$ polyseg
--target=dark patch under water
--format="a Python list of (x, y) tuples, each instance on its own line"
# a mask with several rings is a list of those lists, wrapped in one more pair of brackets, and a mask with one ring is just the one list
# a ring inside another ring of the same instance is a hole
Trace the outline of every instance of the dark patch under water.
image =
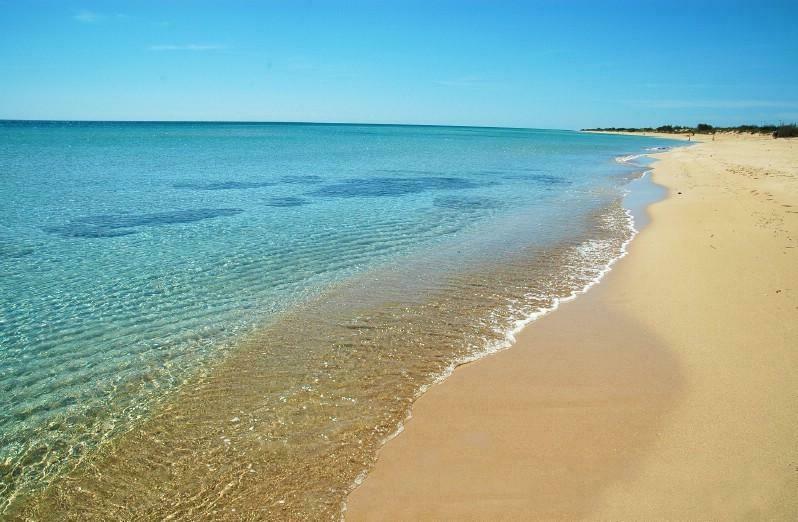
[(202, 183), (178, 183), (173, 185), (173, 188), (199, 190), (207, 190), (211, 191), (218, 190), (226, 190), (253, 189), (273, 186), (277, 183), (271, 182), (252, 182), (230, 181), (226, 181), (222, 182)]
[(572, 182), (565, 178), (558, 176), (549, 175), (543, 174), (536, 174), (528, 176), (528, 179), (530, 179), (540, 183), (552, 185), (558, 185), (569, 184)]
[(296, 207), (305, 205), (310, 202), (304, 198), (289, 196), (287, 197), (275, 197), (268, 200), (266, 204), (267, 206), (276, 207)]
[(79, 223), (72, 222), (68, 224), (42, 228), (46, 232), (54, 234), (67, 238), (110, 238), (136, 234), (138, 231), (134, 229), (112, 229)]
[[(545, 185), (570, 185), (572, 182), (566, 178), (559, 176), (543, 174), (536, 174), (532, 173), (528, 174), (519, 173), (517, 174), (507, 174), (501, 177), (508, 179), (530, 181)], [(534, 170), (530, 170), (530, 172), (535, 172)]]
[(411, 175), (434, 176), (444, 174), (443, 172), (439, 171), (430, 170), (412, 169), (378, 169), (374, 172), (379, 172), (389, 174), (407, 175)]
[(18, 245), (8, 242), (0, 242), (0, 259), (4, 258), (9, 259), (25, 257), (34, 253), (34, 249), (23, 245)]
[(478, 183), (464, 178), (452, 177), (433, 177), (429, 176), (414, 178), (392, 178), (388, 177), (356, 178), (319, 188), (310, 194), (317, 196), (341, 198), (356, 197), (375, 197), (398, 196), (438, 190), (455, 190), (476, 188), (485, 186), (485, 183)]
[(219, 209), (195, 209), (139, 214), (111, 214), (80, 217), (71, 220), (66, 224), (47, 227), (43, 227), (44, 231), (65, 237), (98, 238), (118, 237), (137, 233), (139, 227), (153, 227), (176, 224), (190, 223), (212, 218), (236, 215), (244, 211), (242, 209), (232, 208), (221, 208)]
[(434, 206), (441, 208), (464, 211), (472, 211), (493, 209), (501, 207), (503, 203), (499, 200), (494, 198), (466, 197), (450, 196), (444, 196), (440, 197), (436, 197), (433, 201)]
[(324, 179), (318, 175), (287, 175), (280, 178), (280, 182), (288, 184), (316, 184), (323, 183)]

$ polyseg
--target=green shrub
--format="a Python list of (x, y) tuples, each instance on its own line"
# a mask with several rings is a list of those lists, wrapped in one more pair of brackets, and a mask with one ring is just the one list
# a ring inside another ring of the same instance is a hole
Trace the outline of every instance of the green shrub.
[(699, 123), (696, 128), (696, 132), (700, 133), (704, 133), (704, 134), (713, 132), (715, 128), (711, 125), (704, 123)]
[(776, 137), (780, 138), (793, 137), (798, 137), (798, 125), (794, 124), (789, 124), (787, 125), (780, 125), (775, 129)]
[(655, 131), (665, 133), (680, 133), (695, 132), (705, 134), (719, 132), (730, 132), (758, 134), (775, 134), (777, 138), (798, 137), (798, 126), (794, 123), (790, 124), (770, 125), (742, 125), (734, 127), (715, 127), (706, 123), (699, 123), (695, 128), (673, 125), (663, 125), (654, 129), (650, 127), (640, 128), (624, 128), (620, 127), (589, 129), (584, 130), (597, 130), (627, 132), (650, 132)]

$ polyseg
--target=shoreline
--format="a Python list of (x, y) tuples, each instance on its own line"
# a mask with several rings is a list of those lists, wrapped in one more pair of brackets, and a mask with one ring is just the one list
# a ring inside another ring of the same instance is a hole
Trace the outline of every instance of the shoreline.
[[(583, 287), (573, 290), (571, 294), (558, 298), (547, 308), (542, 308), (516, 323), (507, 333), (504, 341), (496, 346), (491, 346), (465, 359), (455, 361), (431, 383), (421, 388), (416, 394), (413, 405), (395, 431), (382, 441), (377, 452), (378, 459), (384, 447), (405, 431), (406, 424), (414, 417), (415, 404), (431, 389), (444, 383), (456, 372), (464, 367), (476, 364), (485, 359), (511, 349), (518, 343), (518, 336), (523, 334), (524, 330), (537, 321), (557, 311), (564, 305), (582, 296), (601, 283), (612, 270), (616, 264), (629, 254), (629, 247), (649, 221), (648, 207), (666, 198), (668, 193), (663, 186), (659, 185), (652, 180), (652, 166), (637, 165), (642, 171), (639, 176), (628, 182), (627, 192), (622, 198), (623, 208), (628, 220), (627, 227), (630, 235), (622, 244), (616, 257), (610, 259), (594, 278)], [(348, 496), (358, 489), (371, 474), (373, 468), (361, 473), (356, 479), (342, 505), (342, 518), (346, 518)], [(653, 158), (655, 154), (663, 154), (663, 152), (638, 153), (632, 157), (616, 157), (615, 162), (633, 165), (632, 161), (641, 157)], [(632, 187), (645, 182), (646, 187)], [(662, 189), (664, 193), (655, 193)]]
[[(646, 185), (626, 189), (627, 193), (622, 198), (624, 212), (628, 220), (626, 225), (630, 236), (623, 241), (617, 256), (611, 259), (600, 269), (598, 274), (584, 286), (576, 289), (566, 296), (555, 298), (550, 306), (538, 310), (521, 320), (517, 320), (514, 326), (507, 331), (503, 340), (491, 344), (482, 350), (463, 359), (455, 360), (439, 375), (431, 382), (421, 387), (414, 396), (414, 403), (430, 389), (444, 383), (455, 371), (464, 366), (474, 364), (484, 359), (510, 349), (516, 344), (518, 336), (528, 327), (536, 321), (558, 310), (562, 305), (578, 298), (600, 283), (613, 270), (613, 266), (627, 255), (629, 246), (649, 221), (647, 214), (647, 207), (667, 197), (664, 187), (655, 183), (651, 178), (651, 166), (635, 165), (643, 171), (638, 176), (627, 183), (627, 187), (642, 184)], [(414, 417), (412, 405), (405, 417), (398, 425), (395, 430), (381, 441), (377, 454), (389, 443), (403, 432), (408, 421)], [(358, 475), (350, 486), (349, 495), (358, 488), (368, 476), (371, 469), (367, 469)], [(627, 164), (635, 159), (642, 157), (652, 157), (656, 152), (638, 154), (631, 158), (619, 157), (614, 159), (620, 163)], [(342, 517), (347, 511), (347, 496), (342, 503)]]
[[(346, 517), (352, 520), (390, 518), (661, 518), (739, 516), (755, 508), (778, 519), (798, 512), (797, 503), (786, 494), (795, 475), (787, 466), (774, 470), (773, 461), (755, 466), (760, 480), (781, 491), (782, 504), (774, 503), (761, 486), (744, 479), (747, 469), (731, 470), (724, 463), (732, 459), (688, 436), (697, 415), (712, 417), (714, 406), (704, 402), (721, 392), (704, 378), (718, 372), (719, 361), (693, 360), (691, 329), (700, 331), (725, 317), (687, 317), (685, 295), (671, 291), (677, 286), (686, 294), (697, 294), (709, 307), (729, 304), (716, 299), (718, 288), (688, 288), (678, 280), (698, 262), (698, 283), (714, 279), (706, 259), (722, 246), (744, 251), (730, 273), (749, 273), (756, 253), (744, 244), (754, 234), (771, 252), (776, 246), (770, 233), (759, 239), (758, 222), (740, 214), (733, 201), (718, 202), (752, 233), (723, 235), (727, 243), (695, 257), (678, 243), (706, 243), (704, 236), (672, 224), (686, 210), (711, 220), (713, 228), (722, 228), (725, 220), (703, 206), (706, 199), (720, 198), (699, 179), (716, 182), (743, 172), (732, 190), (720, 183), (723, 195), (753, 196), (753, 184), (775, 172), (784, 177), (780, 198), (796, 203), (795, 142), (772, 143), (768, 138), (721, 136), (714, 142), (654, 155), (653, 178), (671, 192), (663, 202), (647, 207), (653, 220), (631, 245), (630, 253), (594, 290), (525, 327), (512, 348), (456, 369), (452, 376), (417, 399), (403, 432), (380, 449), (376, 466), (348, 498)], [(755, 441), (763, 446), (779, 435), (776, 446), (787, 463), (795, 458), (790, 432), (798, 424), (790, 413), (796, 403), (787, 392), (774, 406), (783, 428), (766, 430)], [(709, 328), (707, 346), (733, 352), (716, 354), (734, 360), (746, 355), (738, 345), (745, 331), (723, 337), (723, 325)], [(797, 334), (771, 316), (770, 355), (794, 360), (787, 347)], [(704, 428), (712, 434), (703, 443), (719, 442), (718, 426), (747, 433), (754, 429), (745, 418), (735, 419), (733, 407), (727, 416)], [(771, 379), (783, 392), (794, 387), (796, 379), (776, 368), (768, 368)], [(778, 215), (786, 225), (776, 233), (776, 241), (792, 238), (797, 214)], [(771, 276), (783, 287), (796, 281), (783, 259)], [(670, 465), (661, 455), (683, 458), (692, 452), (701, 465)], [(713, 498), (698, 505), (688, 500), (698, 488)], [(735, 456), (750, 456), (758, 447), (752, 443), (736, 449)], [(773, 205), (767, 197), (752, 203), (757, 213)], [(726, 373), (756, 381), (738, 366), (731, 366)], [(676, 257), (675, 267), (650, 268), (668, 257)], [(763, 165), (766, 173), (759, 177), (744, 174)], [(695, 485), (695, 475), (707, 479), (708, 486)], [(784, 249), (783, 257), (794, 260), (795, 250)], [(777, 213), (792, 212), (786, 206), (770, 210)], [(753, 502), (752, 491), (768, 501)], [(726, 286), (736, 282), (724, 271)], [(727, 298), (746, 301), (747, 293)]]
[[(629, 246), (649, 221), (647, 214), (649, 206), (667, 197), (667, 193), (658, 193), (665, 188), (655, 183), (652, 179), (650, 166), (637, 165), (642, 171), (639, 176), (629, 181), (628, 186), (643, 184), (647, 185), (627, 189), (627, 193), (622, 198), (624, 211), (628, 219), (627, 226), (629, 236), (622, 244), (617, 256), (609, 260), (596, 276), (583, 287), (573, 290), (570, 294), (563, 297), (555, 298), (551, 306), (540, 309), (521, 320), (516, 321), (515, 327), (508, 330), (503, 341), (495, 343), (464, 359), (456, 360), (430, 383), (421, 387), (415, 395), (413, 405), (430, 389), (443, 383), (462, 367), (474, 364), (484, 359), (513, 348), (522, 332), (536, 321), (558, 310), (561, 306), (582, 296), (601, 283), (619, 261), (628, 255)], [(414, 418), (412, 405), (405, 418), (400, 422), (395, 431), (382, 440), (377, 451), (378, 455), (387, 444), (404, 432), (407, 422)], [(369, 476), (371, 468), (358, 475), (349, 490), (349, 494), (358, 489)], [(626, 164), (640, 157), (652, 157), (656, 152), (638, 154), (631, 158), (616, 157), (617, 162)], [(342, 518), (346, 518), (348, 494), (342, 504)]]
[(647, 132), (619, 131), (580, 130), (579, 132), (590, 134), (605, 134), (610, 135), (633, 136), (653, 137), (658, 138), (669, 139), (679, 141), (685, 141), (698, 142), (711, 140), (711, 135), (707, 134), (694, 134), (692, 135), (684, 133), (668, 133), (652, 131)]

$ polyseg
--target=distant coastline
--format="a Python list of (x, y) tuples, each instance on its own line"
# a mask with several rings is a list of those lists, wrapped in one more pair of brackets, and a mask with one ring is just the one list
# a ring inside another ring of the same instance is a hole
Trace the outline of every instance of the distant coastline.
[(116, 119), (108, 120), (86, 119), (28, 119), (6, 118), (0, 117), (0, 125), (35, 125), (39, 124), (52, 125), (238, 125), (267, 126), (271, 125), (296, 126), (356, 126), (379, 127), (415, 127), (430, 128), (493, 129), (527, 131), (549, 131), (578, 132), (573, 129), (556, 129), (493, 125), (478, 125), (425, 123), (332, 121), (319, 121), (239, 120), (154, 120), (148, 119), (134, 120)]
[(678, 125), (664, 125), (657, 127), (644, 127), (640, 128), (626, 127), (588, 128), (581, 130), (587, 132), (624, 133), (636, 134), (647, 133), (689, 135), (701, 134), (710, 135), (718, 133), (733, 134), (770, 134), (777, 138), (792, 137), (798, 137), (798, 127), (795, 123), (774, 125), (742, 125), (730, 127), (718, 127), (705, 123), (700, 123), (693, 127)]

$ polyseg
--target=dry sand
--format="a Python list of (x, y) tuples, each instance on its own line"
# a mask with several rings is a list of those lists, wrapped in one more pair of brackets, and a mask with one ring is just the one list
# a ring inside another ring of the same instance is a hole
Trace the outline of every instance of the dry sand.
[(513, 348), (456, 370), (446, 382), (434, 387), (418, 400), (404, 432), (385, 446), (367, 480), (348, 497), (347, 520), (474, 519), (728, 520), (733, 519), (798, 520), (798, 140), (774, 140), (762, 137), (717, 136), (716, 140), (663, 154), (654, 169), (654, 180), (670, 189), (667, 199), (648, 208), (652, 221), (630, 246), (630, 255), (621, 260), (599, 286), (524, 329)]

